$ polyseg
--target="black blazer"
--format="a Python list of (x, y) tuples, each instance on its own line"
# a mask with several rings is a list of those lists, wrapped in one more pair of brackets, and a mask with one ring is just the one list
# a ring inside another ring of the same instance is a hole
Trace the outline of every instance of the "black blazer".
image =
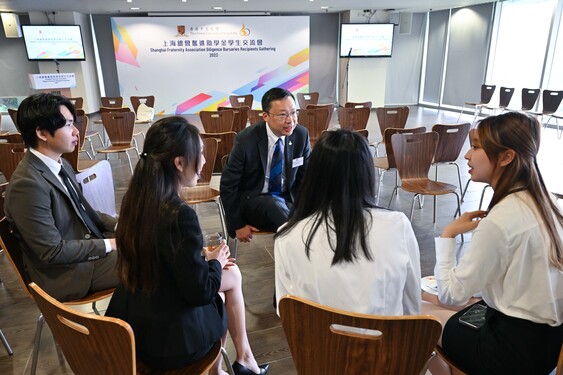
[[(268, 138), (266, 128), (267, 124), (263, 121), (244, 129), (238, 134), (226, 165), (221, 176), (220, 188), (221, 198), (225, 211), (228, 230), (231, 237), (235, 237), (235, 230), (241, 228), (247, 224), (242, 216), (240, 207), (242, 200), (261, 194), (264, 185), (268, 156)], [(285, 182), (291, 201), (294, 202), (298, 187), (303, 177), (310, 153), (310, 142), (308, 130), (301, 125), (297, 125), (292, 134), (285, 139), (284, 164), (284, 172)]]
[[(138, 358), (149, 365), (160, 368), (165, 364), (173, 363), (174, 359), (185, 358), (213, 345), (223, 336), (227, 328), (227, 319), (223, 303), (218, 293), (221, 283), (221, 265), (219, 261), (213, 260), (206, 262), (201, 254), (203, 243), (201, 230), (195, 211), (178, 199), (175, 204), (180, 206), (178, 216), (178, 227), (179, 233), (171, 234), (164, 228), (166, 224), (160, 223), (157, 233), (163, 238), (159, 250), (162, 267), (160, 281), (154, 295), (146, 296), (139, 292), (133, 293), (119, 285), (110, 302), (106, 314), (127, 321), (134, 331)], [(180, 239), (175, 245), (170, 244), (170, 239)], [(172, 246), (177, 246), (177, 251), (173, 250)]]

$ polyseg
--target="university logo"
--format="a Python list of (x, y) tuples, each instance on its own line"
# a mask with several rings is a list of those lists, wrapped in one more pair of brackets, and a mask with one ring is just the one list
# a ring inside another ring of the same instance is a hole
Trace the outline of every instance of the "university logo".
[(250, 29), (244, 26), (246, 25), (243, 24), (239, 32), (241, 36), (249, 36), (250, 34)]
[(177, 29), (178, 34), (176, 34), (176, 37), (185, 37), (189, 36), (185, 34), (186, 29), (185, 25), (179, 25), (178, 24)]

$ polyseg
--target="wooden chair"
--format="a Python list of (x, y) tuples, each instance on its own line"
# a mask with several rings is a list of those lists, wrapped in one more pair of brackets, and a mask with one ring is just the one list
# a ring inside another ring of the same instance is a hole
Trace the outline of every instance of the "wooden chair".
[(305, 108), (307, 109), (311, 109), (328, 108), (329, 110), (329, 115), (327, 119), (327, 130), (330, 126), (330, 125), (334, 111), (335, 105), (333, 104), (310, 104)]
[(378, 122), (382, 137), (381, 141), (375, 143), (375, 148), (376, 156), (378, 156), (378, 149), (380, 144), (386, 142), (384, 135), (386, 128), (396, 128), (401, 129), (405, 128), (406, 124), (409, 115), (410, 109), (406, 106), (402, 107), (378, 107), (375, 109)]
[(151, 108), (154, 108), (155, 102), (155, 96), (151, 95), (147, 96), (131, 96), (130, 99), (132, 106), (134, 112), (137, 113), (138, 108), (141, 103), (142, 103)]
[(229, 110), (234, 112), (234, 116), (232, 129), (226, 131), (233, 131), (237, 133), (243, 130), (247, 126), (248, 120), (248, 112), (250, 111), (250, 107), (246, 106), (241, 106), (239, 107), (218, 107), (218, 112), (222, 111)]
[(219, 111), (200, 111), (199, 114), (205, 133), (223, 133), (232, 131), (234, 123), (235, 116), (235, 112), (231, 109), (227, 109)]
[[(132, 142), (138, 154), (139, 150), (138, 143), (136, 137), (140, 135), (145, 139), (145, 132), (151, 124), (145, 123), (137, 123), (135, 114), (135, 123), (133, 131), (133, 137)], [(126, 113), (131, 112), (131, 109), (126, 107), (115, 108), (109, 107), (100, 107), (100, 114), (105, 113)]]
[(465, 123), (463, 124), (455, 124), (451, 125), (441, 124), (435, 124), (431, 130), (437, 132), (439, 136), (436, 150), (433, 162), (435, 166), (435, 178), (437, 181), (438, 175), (438, 166), (443, 164), (456, 165), (460, 192), (463, 190), (459, 165), (456, 162), (459, 157), (462, 148), (466, 140), (467, 140), (470, 128), (470, 123)]
[(214, 164), (213, 173), (221, 173), (223, 169), (221, 161), (223, 157), (228, 156), (234, 145), (234, 141), (236, 136), (236, 133), (232, 131), (228, 132), (218, 133), (201, 133), (200, 135), (202, 139), (209, 138), (215, 138), (219, 140), (218, 147), (217, 156)]
[(341, 129), (347, 129), (356, 131), (359, 130), (366, 129), (370, 114), (370, 109), (365, 107), (357, 108), (347, 108), (340, 107), (338, 110), (338, 121)]
[[(563, 113), (560, 114), (556, 113), (563, 99), (563, 91), (543, 90), (542, 95), (542, 105), (543, 107), (541, 112), (533, 111), (529, 111), (527, 112), (540, 118), (540, 124), (542, 122), (545, 130), (552, 118), (556, 118), (556, 122), (558, 138), (561, 138), (561, 134), (563, 134), (563, 130), (560, 134), (560, 130), (558, 120), (563, 118)], [(548, 116), (547, 121), (543, 123), (543, 118), (544, 116)]]
[(366, 102), (346, 102), (344, 106), (346, 108), (353, 108), (366, 107), (371, 109), (372, 107), (372, 102), (370, 101)]
[(218, 145), (219, 143), (216, 138), (203, 138), (204, 148), (204, 155), (206, 162), (202, 170), (200, 181), (199, 181), (197, 186), (191, 187), (184, 187), (181, 191), (181, 196), (184, 201), (190, 205), (194, 205), (202, 203), (213, 202), (217, 204), (224, 238), (227, 238), (228, 234), (226, 230), (225, 215), (223, 207), (220, 198), (220, 192), (210, 187), (209, 185), (217, 156)]
[(328, 119), (330, 115), (330, 110), (327, 106), (323, 108), (311, 109), (303, 109), (299, 110), (298, 119), (298, 123), (303, 126), (307, 128), (309, 132), (310, 138), (311, 147), (314, 147), (315, 143), (322, 133), (328, 129)]
[(22, 143), (0, 143), (0, 170), (4, 175), (7, 181), (9, 181), (16, 168), (19, 163), (23, 158), (25, 154), (25, 145)]
[(252, 108), (254, 99), (252, 94), (249, 94), (245, 95), (230, 95), (229, 98), (230, 103), (232, 107), (249, 106), (247, 107)]
[(177, 370), (157, 372), (136, 360), (135, 341), (133, 330), (128, 323), (120, 319), (110, 317), (89, 315), (73, 310), (62, 304), (50, 296), (34, 283), (30, 283), (30, 290), (39, 308), (52, 331), (55, 340), (63, 352), (70, 367), (74, 373), (87, 375), (102, 374), (127, 374), (131, 375), (152, 373), (165, 374), (206, 374), (221, 354), (221, 345), (219, 341), (204, 358), (193, 364)]
[(20, 133), (11, 133), (7, 132), (7, 133), (0, 134), (0, 143), (19, 143), (24, 144), (24, 142), (23, 138)]
[(392, 135), (398, 133), (411, 134), (424, 133), (427, 129), (424, 127), (419, 127), (415, 128), (404, 129), (398, 128), (387, 128), (384, 133), (384, 143), (386, 151), (386, 155), (382, 157), (374, 157), (374, 166), (378, 169), (379, 181), (377, 191), (377, 203), (379, 205), (381, 185), (382, 185), (385, 172), (392, 170), (395, 170), (395, 185), (390, 198), (388, 205), (389, 208), (393, 199), (393, 198), (399, 186), (398, 177), (396, 170), (396, 165), (393, 148), (391, 141)]
[(135, 151), (139, 157), (138, 150), (132, 145), (133, 139), (133, 134), (135, 123), (135, 114), (130, 111), (123, 113), (117, 113), (109, 112), (101, 113), (102, 122), (109, 138), (110, 144), (108, 147), (96, 150), (98, 153), (102, 153), (106, 155), (106, 160), (109, 153), (125, 153), (129, 163), (131, 174), (133, 174), (133, 169), (130, 157), (128, 153), (129, 150), (135, 150)]
[(309, 93), (297, 93), (296, 96), (298, 103), (300, 109), (306, 109), (307, 105), (311, 104), (315, 105), (318, 104), (319, 97), (319, 93), (317, 92), (311, 92)]
[[(10, 263), (24, 291), (30, 298), (34, 298), (28, 285), (32, 282), (25, 269), (23, 251), (19, 241), (16, 237), (13, 229), (8, 222), (6, 217), (0, 221), (0, 244)], [(96, 307), (96, 302), (109, 297), (113, 294), (115, 288), (111, 288), (89, 294), (83, 298), (71, 301), (64, 302), (65, 305), (70, 306), (92, 304), (92, 308), (96, 315), (100, 315)], [(35, 374), (37, 366), (37, 361), (39, 352), (41, 335), (44, 319), (43, 315), (40, 315), (37, 322), (31, 369), (31, 375)]]
[[(0, 219), (4, 218), (5, 217), (4, 210), (4, 204), (6, 191), (9, 183), (7, 182), (5, 182), (0, 184)], [(2, 250), (3, 249), (0, 249), (0, 253)]]
[(113, 97), (105, 96), (100, 98), (101, 100), (101, 106), (104, 107), (115, 108), (119, 108), (123, 106), (123, 97), (119, 96), (117, 97)]
[(495, 85), (490, 85), (482, 84), (481, 89), (480, 102), (465, 102), (462, 107), (459, 114), (457, 122), (459, 122), (464, 109), (466, 106), (470, 107), (474, 107), (475, 111), (474, 117), (472, 122), (474, 122), (477, 117), (481, 112), (482, 107), (490, 102), (495, 91), (496, 87)]
[(498, 106), (493, 106), (489, 104), (484, 105), (483, 104), (482, 109), (486, 109), (490, 111), (494, 114), (495, 114), (497, 110), (505, 111), (507, 107), (508, 107), (514, 93), (514, 88), (502, 87), (500, 87), (499, 99), (499, 103)]
[(535, 106), (540, 93), (540, 89), (533, 89), (523, 88), (521, 92), (521, 108), (520, 110), (524, 112), (531, 111)]
[(17, 124), (17, 109), (8, 108), (8, 110), (7, 110), (12, 121), (13, 121), (14, 125), (19, 133), (20, 131), (20, 130)]
[(84, 99), (81, 97), (68, 97), (67, 99), (73, 104), (76, 110), (81, 109), (83, 109)]
[(248, 112), (248, 117), (250, 126), (251, 125), (253, 125), (261, 121), (263, 121), (263, 110), (261, 109), (250, 109)]
[[(412, 219), (415, 198), (424, 195), (436, 195), (455, 194), (457, 201), (457, 210), (454, 216), (461, 211), (459, 194), (458, 196), (455, 185), (429, 180), (428, 173), (435, 154), (438, 138), (438, 133), (434, 132), (411, 134), (392, 134), (391, 139), (397, 170), (401, 179), (401, 188), (406, 191), (414, 193), (411, 209), (410, 219)], [(434, 208), (433, 215), (433, 221), (435, 223), (436, 211)]]
[(380, 316), (355, 313), (324, 306), (295, 296), (284, 296), (280, 301), (279, 307), (282, 324), (298, 374), (317, 375), (365, 374), (376, 375), (387, 375), (391, 374), (414, 375), (424, 374), (430, 361), (435, 355), (434, 349), (440, 336), (442, 328), (438, 319), (428, 315), (402, 316)]

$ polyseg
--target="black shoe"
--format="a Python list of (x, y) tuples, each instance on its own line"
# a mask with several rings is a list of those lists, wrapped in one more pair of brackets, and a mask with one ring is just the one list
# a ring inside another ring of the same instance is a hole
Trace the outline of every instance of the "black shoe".
[(262, 375), (266, 375), (269, 367), (269, 364), (267, 364), (259, 365), (260, 371), (260, 373), (258, 374), (255, 373), (246, 367), (235, 361), (232, 365), (233, 370), (235, 374), (236, 375)]

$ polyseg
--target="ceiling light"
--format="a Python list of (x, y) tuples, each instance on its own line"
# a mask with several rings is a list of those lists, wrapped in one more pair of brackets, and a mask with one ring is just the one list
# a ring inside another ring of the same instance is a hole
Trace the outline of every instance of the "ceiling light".
[(142, 8), (136, 7), (131, 7), (130, 10), (139, 10)]
[(328, 9), (331, 7), (327, 6), (321, 6), (321, 9)]
[(213, 9), (216, 10), (223, 10), (223, 8), (219, 6), (214, 6)]
[(182, 0), (183, 3), (187, 2), (187, 0)]
[(133, 1), (131, 0), (127, 0), (127, 3), (131, 3)]

